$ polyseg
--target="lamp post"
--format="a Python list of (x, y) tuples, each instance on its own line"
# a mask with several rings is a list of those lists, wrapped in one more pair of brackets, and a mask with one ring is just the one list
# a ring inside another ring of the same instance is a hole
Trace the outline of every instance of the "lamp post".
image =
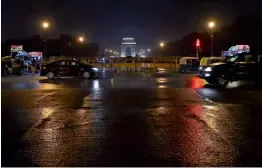
[(148, 49), (147, 52), (147, 57), (149, 57), (149, 52), (152, 50)]
[(47, 22), (42, 22), (42, 27), (44, 31), (45, 36), (44, 34), (45, 37), (44, 42), (44, 56), (46, 59), (47, 55), (47, 30), (49, 27), (49, 23)]
[(165, 44), (163, 43), (165, 42), (160, 42), (160, 45), (159, 43), (161, 50), (161, 56), (163, 56), (163, 49)]
[(213, 55), (213, 29), (215, 26), (215, 22), (211, 21), (212, 22), (209, 22), (208, 26), (210, 30), (210, 35), (211, 49), (211, 58)]

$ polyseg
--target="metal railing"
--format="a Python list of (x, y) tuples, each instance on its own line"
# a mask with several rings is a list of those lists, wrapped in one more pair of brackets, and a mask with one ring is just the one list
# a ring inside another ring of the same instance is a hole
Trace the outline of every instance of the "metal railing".
[[(179, 67), (179, 61), (181, 57), (182, 56), (174, 56), (170, 57), (163, 57), (143, 58), (115, 58), (103, 59), (96, 57), (88, 58), (84, 57), (80, 58), (75, 58), (75, 59), (81, 62), (84, 63), (99, 67), (110, 68), (159, 68), (174, 69), (178, 69)], [(54, 60), (69, 59), (74, 59), (74, 58), (75, 57), (67, 57), (53, 56), (49, 58), (49, 62), (56, 61)]]

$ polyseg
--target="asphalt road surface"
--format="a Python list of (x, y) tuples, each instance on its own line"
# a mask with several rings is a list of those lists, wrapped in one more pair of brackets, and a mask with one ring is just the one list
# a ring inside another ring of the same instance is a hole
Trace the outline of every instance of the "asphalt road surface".
[(5, 77), (1, 80), (2, 90), (2, 166), (262, 166), (262, 116), (261, 112), (262, 94), (262, 89), (251, 84), (236, 83), (230, 83), (226, 89), (217, 89), (206, 85), (204, 81), (196, 78), (194, 74), (183, 74), (171, 72), (145, 73), (128, 72), (130, 73), (104, 74), (100, 79), (88, 80), (72, 79), (68, 78), (53, 80), (48, 80), (44, 77), (35, 76)]

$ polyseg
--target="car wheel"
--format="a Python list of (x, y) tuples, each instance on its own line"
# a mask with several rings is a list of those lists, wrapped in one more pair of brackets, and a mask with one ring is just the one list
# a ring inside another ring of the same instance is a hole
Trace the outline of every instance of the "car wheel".
[(219, 86), (224, 87), (229, 83), (229, 81), (225, 75), (221, 75), (217, 77), (217, 82), (215, 83)]
[(85, 71), (85, 73), (84, 71), (82, 75), (84, 79), (88, 79), (91, 78), (91, 73), (87, 71)]
[(48, 72), (47, 74), (47, 78), (50, 79), (54, 79), (55, 78), (55, 74), (52, 72)]

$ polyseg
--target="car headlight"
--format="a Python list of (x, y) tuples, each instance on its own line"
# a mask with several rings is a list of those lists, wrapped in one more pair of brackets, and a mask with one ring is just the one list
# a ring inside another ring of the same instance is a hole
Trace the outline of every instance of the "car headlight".
[(212, 68), (211, 67), (207, 67), (207, 69), (206, 67), (204, 71), (210, 72), (211, 70), (212, 72)]
[(200, 66), (199, 69), (200, 70), (204, 67)]
[(95, 71), (98, 71), (98, 68), (91, 68)]

